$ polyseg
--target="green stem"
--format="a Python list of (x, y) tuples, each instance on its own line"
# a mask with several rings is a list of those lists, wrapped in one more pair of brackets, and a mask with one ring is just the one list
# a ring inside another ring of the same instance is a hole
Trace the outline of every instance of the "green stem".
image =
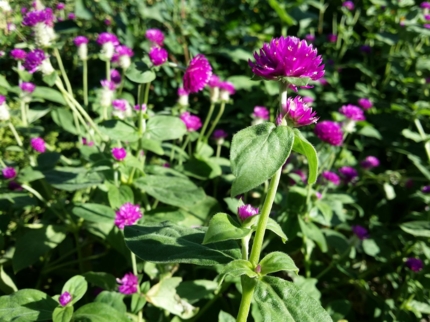
[[(131, 258), (133, 273), (136, 276), (138, 276), (137, 265), (136, 257), (134, 253), (132, 251), (131, 254)], [(138, 313), (138, 321), (140, 322), (144, 321), (142, 319), (142, 312), (141, 309)], [(138, 288), (138, 294), (140, 294), (140, 288)]]
[(85, 272), (84, 271), (82, 256), (82, 250), (79, 246), (80, 244), (79, 240), (79, 236), (78, 231), (75, 231), (74, 234), (74, 236), (76, 244), (77, 252), (78, 256), (79, 268), (81, 273)]
[(106, 79), (109, 81), (111, 81), (110, 63), (110, 61), (108, 58), (106, 61)]
[(196, 152), (199, 145), (199, 144), (203, 138), (208, 125), (213, 113), (214, 109), (215, 103), (212, 102), (210, 106), (209, 111), (207, 115), (203, 126), (200, 132), (200, 134), (197, 141), (196, 148)]
[(216, 153), (216, 157), (219, 158), (221, 153), (221, 144), (217, 144)]
[[(427, 136), (423, 128), (419, 119), (417, 118), (413, 120), (415, 121), (414, 122), (420, 135), (423, 140), (425, 140)], [(425, 150), (429, 160), (430, 162), (430, 142), (425, 142), (424, 145)]]
[(54, 47), (54, 54), (57, 60), (63, 78), (66, 84), (67, 90), (69, 93), (69, 94), (73, 96), (73, 93), (72, 88), (63, 64), (60, 54), (57, 48)]
[(23, 145), (22, 141), (17, 132), (14, 126), (10, 121), (8, 124), (10, 129), (12, 132), (18, 145), (18, 146), (22, 147)]
[(20, 107), (21, 111), (21, 117), (24, 128), (28, 126), (28, 119), (26, 113), (26, 106), (24, 99), (21, 99)]
[(87, 106), (88, 106), (88, 67), (87, 60), (83, 60), (83, 82), (84, 100), (84, 105)]
[(207, 140), (211, 135), (214, 130), (220, 119), (223, 114), (225, 107), (225, 101), (221, 102), (220, 109), (212, 125), (207, 134), (206, 136), (205, 134), (205, 140)]

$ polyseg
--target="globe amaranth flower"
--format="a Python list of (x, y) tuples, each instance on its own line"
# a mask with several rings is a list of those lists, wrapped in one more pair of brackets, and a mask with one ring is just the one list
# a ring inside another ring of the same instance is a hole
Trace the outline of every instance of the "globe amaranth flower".
[(360, 98), (358, 101), (358, 103), (363, 110), (367, 110), (373, 107), (373, 103), (369, 100), (371, 99), (365, 98)]
[(353, 2), (351, 1), (345, 1), (344, 3), (343, 1), (342, 7), (344, 7), (351, 11), (354, 10), (355, 7)]
[(306, 96), (302, 97), (302, 99), (303, 103), (308, 104), (312, 104), (314, 102), (314, 98), (313, 98), (309, 96)]
[(348, 166), (345, 166), (340, 168), (339, 167), (338, 171), (345, 182), (345, 183), (349, 183), (355, 180), (358, 176), (358, 172), (353, 168)]
[(87, 60), (88, 58), (88, 47), (87, 45), (89, 41), (87, 37), (83, 36), (78, 36), (74, 38), (74, 44), (77, 46), (78, 50), (78, 57), (82, 60)]
[(424, 17), (425, 20), (428, 21), (430, 20), (430, 15), (429, 14), (425, 14)]
[(213, 74), (210, 77), (208, 82), (207, 85), (209, 87), (210, 95), (210, 101), (213, 103), (217, 103), (219, 99), (220, 94), (219, 96), (220, 91), (219, 87), (221, 83), (221, 81), (219, 77), (217, 75)]
[(17, 182), (13, 180), (8, 182), (8, 189), (14, 191), (21, 191), (23, 190), (22, 185)]
[(107, 18), (104, 20), (104, 22), (106, 26), (110, 26), (112, 24), (112, 20), (111, 20)]
[(60, 295), (59, 300), (60, 305), (64, 307), (65, 306), (72, 301), (72, 296), (69, 292), (65, 291)]
[(286, 120), (288, 125), (293, 127), (297, 127), (309, 125), (317, 122), (319, 118), (316, 116), (316, 112), (313, 111), (312, 108), (305, 104), (300, 96), (296, 96), (295, 98), (288, 97), (286, 104), (282, 106), (282, 118)]
[(6, 97), (2, 95), (0, 95), (0, 121), (7, 121), (10, 119), (10, 115), (9, 108), (6, 102)]
[(76, 15), (73, 13), (69, 13), (67, 17), (69, 20), (75, 20), (76, 19)]
[(117, 227), (122, 230), (125, 226), (129, 226), (132, 225), (142, 217), (142, 214), (139, 206), (128, 202), (128, 203), (123, 204), (116, 213), (115, 221), (114, 222)]
[(59, 10), (64, 10), (65, 6), (65, 4), (61, 2), (57, 4), (56, 9)]
[[(273, 38), (269, 44), (265, 43), (259, 51), (254, 53), (255, 63), (249, 60), (248, 63), (254, 74), (263, 78), (270, 80), (280, 80), (284, 77), (290, 77), (301, 78), (308, 77), (313, 80), (317, 80), (324, 76), (324, 64), (322, 64), (322, 59), (312, 45), (308, 45), (306, 41), (298, 38), (289, 36), (285, 37)], [(296, 90), (294, 83), (291, 87)]]
[(212, 139), (215, 140), (216, 144), (218, 145), (222, 145), (224, 143), (224, 139), (228, 136), (228, 133), (222, 129), (217, 129), (213, 132), (212, 137)]
[(123, 294), (128, 295), (136, 293), (138, 290), (138, 277), (136, 276), (132, 273), (126, 273), (122, 279), (117, 278), (117, 282), (120, 284), (118, 288), (119, 292)]
[(121, 119), (132, 116), (132, 110), (131, 106), (127, 100), (123, 99), (116, 99), (112, 101), (113, 110), (112, 115), (117, 117)]
[(355, 128), (356, 121), (360, 121), (365, 120), (365, 118), (364, 113), (362, 109), (354, 105), (349, 104), (342, 106), (339, 110), (339, 112), (343, 114), (347, 119), (343, 124), (343, 128), (345, 132), (352, 132), (356, 129)]
[(354, 225), (353, 227), (352, 225), (352, 230), (355, 235), (361, 240), (367, 239), (369, 236), (368, 230), (364, 227), (359, 225)]
[(10, 53), (11, 57), (15, 60), (24, 61), (27, 55), (27, 54), (24, 50), (20, 49), (12, 49)]
[(100, 105), (103, 107), (107, 107), (111, 106), (114, 95), (115, 89), (115, 83), (112, 81), (107, 80), (103, 80), (101, 81), (102, 89), (101, 94)]
[(315, 41), (315, 36), (311, 34), (307, 34), (305, 37), (305, 38), (308, 42), (312, 42), (311, 43)]
[(17, 174), (16, 170), (12, 167), (6, 167), (2, 169), (2, 174), (5, 179), (11, 179), (15, 178)]
[(115, 84), (119, 85), (121, 82), (122, 78), (121, 74), (118, 70), (114, 69), (112, 69), (110, 74), (111, 78), (111, 81)]
[(56, 39), (56, 35), (54, 29), (53, 30), (54, 16), (51, 8), (47, 8), (40, 10), (29, 11), (23, 19), (23, 25), (26, 26), (32, 27), (34, 34), (36, 45), (41, 47), (45, 47), (50, 46), (52, 42)]
[(148, 54), (151, 61), (154, 66), (159, 66), (163, 64), (167, 61), (168, 57), (168, 53), (164, 48), (158, 47), (152, 47), (150, 50), (149, 54)]
[(37, 71), (41, 71), (43, 75), (49, 75), (53, 73), (54, 72), (54, 68), (53, 68), (48, 56), (45, 54), (43, 50), (39, 49), (35, 49), (35, 50), (30, 51), (27, 55), (23, 64), (24, 68), (30, 73), (33, 73)]
[(424, 24), (423, 27), (427, 29), (430, 29), (430, 24)]
[(415, 272), (418, 272), (422, 270), (424, 265), (423, 264), (422, 260), (421, 260), (418, 258), (408, 258), (405, 263), (408, 268)]
[(231, 82), (225, 81), (219, 83), (219, 88), (220, 92), (219, 94), (220, 100), (225, 102), (230, 100), (230, 95), (236, 94), (235, 93), (235, 87)]
[(255, 106), (253, 112), (252, 117), (259, 120), (264, 121), (269, 120), (269, 111), (266, 107), (262, 106)]
[(238, 208), (238, 215), (241, 221), (245, 221), (248, 218), (258, 214), (259, 212), (259, 208), (255, 208), (251, 205), (250, 204), (246, 204), (239, 207)]
[(430, 193), (430, 185), (425, 185), (427, 186), (423, 186), (421, 190), (421, 192), (426, 193)]
[(179, 87), (177, 92), (178, 96), (178, 100), (177, 101), (180, 106), (187, 106), (189, 105), (189, 101), (188, 97), (189, 97), (188, 93), (183, 87)]
[(315, 127), (315, 133), (319, 139), (334, 146), (338, 146), (342, 145), (343, 141), (343, 134), (341, 126), (337, 123), (332, 121), (323, 121), (318, 123), (317, 123)]
[(198, 116), (192, 115), (188, 112), (183, 112), (180, 116), (180, 118), (184, 123), (186, 127), (189, 132), (195, 131), (201, 128), (202, 126), (202, 124), (200, 119)]
[(102, 46), (101, 54), (102, 54), (105, 59), (110, 60), (114, 54), (115, 46), (119, 45), (119, 42), (117, 36), (111, 33), (107, 32), (104, 32), (99, 35), (97, 39), (97, 43)]
[(117, 160), (118, 161), (123, 161), (125, 158), (127, 154), (127, 153), (125, 149), (120, 147), (115, 147), (117, 148), (112, 148), (112, 150), (111, 150), (113, 158)]
[[(299, 169), (297, 169), (291, 172), (291, 173), (299, 177), (302, 182), (305, 183), (307, 179), (307, 175), (301, 170)], [(291, 185), (295, 185), (297, 183), (295, 179), (294, 178), (290, 178), (290, 183)]]
[(31, 143), (32, 148), (36, 151), (40, 153), (44, 153), (46, 150), (45, 142), (42, 138), (38, 137), (36, 138), (32, 138), (30, 143)]
[(119, 64), (121, 68), (126, 69), (130, 67), (131, 63), (131, 58), (134, 54), (133, 50), (130, 48), (124, 45), (120, 45), (115, 48), (116, 53), (119, 55)]
[(324, 171), (322, 174), (325, 180), (332, 182), (336, 186), (340, 184), (340, 180), (339, 176), (335, 173), (330, 171)]
[(139, 111), (145, 112), (147, 109), (147, 105), (145, 104), (140, 104), (142, 105), (137, 104), (134, 106), (134, 110)]
[(421, 8), (424, 9), (430, 9), (430, 2), (422, 2), (420, 5)]
[(162, 31), (158, 29), (147, 29), (145, 33), (145, 37), (154, 45), (159, 46), (163, 46), (164, 40), (164, 35)]
[(36, 87), (36, 85), (30, 82), (22, 82), (19, 86), (22, 91), (29, 93), (33, 93)]
[(380, 162), (377, 157), (372, 156), (368, 156), (360, 163), (362, 167), (362, 168), (367, 169), (371, 169), (375, 167), (379, 166)]
[(183, 77), (183, 86), (185, 90), (189, 93), (196, 93), (204, 88), (208, 82), (212, 74), (212, 68), (209, 62), (204, 55), (198, 54), (191, 60), (189, 65), (186, 70)]
[(338, 37), (337, 35), (330, 33), (332, 34), (327, 35), (327, 39), (328, 41), (333, 43), (337, 41)]

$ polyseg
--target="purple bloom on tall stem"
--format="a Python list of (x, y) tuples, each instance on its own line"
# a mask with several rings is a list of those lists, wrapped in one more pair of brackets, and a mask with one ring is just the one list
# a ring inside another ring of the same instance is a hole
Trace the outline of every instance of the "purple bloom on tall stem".
[(239, 207), (238, 208), (238, 215), (241, 221), (245, 221), (248, 218), (258, 214), (259, 212), (259, 208), (255, 208), (251, 205), (250, 204), (246, 204)]
[(342, 177), (344, 179), (345, 183), (349, 183), (355, 180), (358, 176), (358, 172), (353, 168), (349, 166), (346, 166), (339, 168), (338, 171)]
[(66, 291), (60, 295), (59, 300), (60, 305), (64, 307), (65, 306), (72, 301), (72, 297), (70, 293)]
[(339, 110), (339, 112), (343, 114), (344, 116), (353, 121), (361, 121), (365, 120), (365, 116), (364, 115), (363, 110), (358, 107), (354, 105), (349, 104), (342, 106)]
[(117, 160), (117, 161), (121, 161), (124, 160), (127, 154), (126, 150), (123, 148), (112, 148), (112, 150), (111, 150), (113, 158)]
[(232, 95), (236, 93), (235, 86), (230, 82), (226, 81), (224, 82), (220, 82), (219, 84), (220, 96), (220, 100), (223, 101), (227, 101), (230, 99), (230, 95)]
[(425, 27), (423, 28), (430, 29), (430, 24), (424, 24), (423, 26)]
[(217, 75), (213, 74), (210, 77), (208, 82), (207, 85), (211, 88), (219, 87), (221, 81), (219, 77)]
[(131, 58), (134, 54), (133, 50), (130, 48), (124, 45), (120, 45), (115, 48), (116, 53), (118, 56), (119, 66), (120, 64), (121, 68), (126, 69), (130, 67), (131, 63)]
[(181, 87), (179, 87), (177, 92), (178, 96), (178, 100), (177, 101), (180, 106), (188, 106), (189, 104), (188, 92), (183, 88)]
[(337, 41), (338, 36), (334, 34), (332, 34), (332, 33), (327, 36), (328, 41), (333, 43)]
[(46, 150), (45, 142), (42, 138), (38, 137), (36, 138), (32, 138), (31, 141), (31, 145), (34, 150), (40, 153), (44, 153)]
[(189, 65), (186, 70), (183, 77), (183, 86), (185, 90), (189, 93), (196, 93), (204, 88), (208, 82), (212, 74), (212, 68), (209, 62), (204, 55), (198, 54), (191, 60)]
[(202, 126), (202, 124), (200, 119), (198, 116), (192, 115), (188, 112), (183, 112), (180, 116), (180, 118), (184, 123), (186, 126), (188, 132), (192, 132), (197, 130), (201, 128)]
[(164, 35), (162, 31), (158, 29), (149, 29), (145, 31), (145, 36), (153, 45), (162, 46), (163, 46), (164, 40)]
[(342, 7), (344, 7), (351, 11), (354, 10), (355, 7), (353, 2), (351, 1), (345, 1), (344, 3), (343, 1)]
[(123, 204), (116, 213), (115, 221), (114, 222), (117, 227), (122, 230), (125, 226), (129, 226), (132, 225), (142, 217), (142, 214), (139, 206), (128, 202), (128, 203)]
[(353, 227), (352, 225), (352, 230), (355, 235), (361, 240), (367, 239), (369, 236), (368, 230), (364, 227), (359, 225), (354, 225)]
[(332, 182), (336, 186), (340, 184), (340, 179), (338, 175), (336, 173), (328, 171), (324, 171), (322, 174), (323, 177), (328, 181)]
[(307, 34), (305, 37), (305, 38), (308, 42), (312, 42), (311, 43), (315, 41), (315, 36), (311, 34)]
[(114, 91), (115, 89), (115, 83), (112, 81), (106, 80), (102, 80), (101, 83), (102, 87), (111, 91)]
[(369, 100), (371, 99), (365, 98), (360, 98), (358, 101), (358, 103), (363, 110), (367, 110), (373, 107), (373, 103)]
[(366, 169), (371, 169), (375, 167), (379, 166), (380, 162), (379, 162), (378, 158), (377, 158), (373, 156), (368, 156), (360, 163), (363, 168)]
[(420, 5), (421, 8), (426, 9), (430, 9), (430, 2), (422, 2)]
[(405, 263), (408, 268), (415, 272), (418, 272), (422, 270), (424, 265), (423, 264), (422, 260), (421, 260), (418, 258), (408, 258)]
[(266, 107), (262, 106), (255, 106), (254, 109), (253, 113), (253, 117), (258, 119), (267, 120), (269, 119), (269, 111)]
[(87, 37), (83, 36), (78, 36), (74, 38), (74, 41), (73, 39), (75, 45), (79, 47), (80, 46), (84, 44), (88, 44), (89, 41)]
[(34, 89), (35, 91), (36, 85), (30, 82), (23, 82), (18, 86), (20, 87), (22, 91), (29, 93), (33, 93)]
[(168, 53), (164, 48), (158, 47), (152, 47), (150, 50), (149, 54), (148, 54), (151, 61), (154, 66), (158, 66), (163, 64), (167, 61), (168, 57)]
[(27, 55), (23, 64), (24, 68), (30, 73), (33, 73), (38, 70), (38, 68), (46, 58), (46, 56), (43, 50), (39, 49), (35, 49), (35, 50), (30, 51)]
[(69, 20), (75, 20), (76, 19), (76, 15), (73, 13), (69, 13), (67, 17)]
[(117, 282), (120, 284), (119, 287), (119, 292), (123, 294), (128, 295), (136, 293), (138, 290), (138, 277), (136, 276), (132, 273), (126, 273), (122, 279), (117, 278)]
[(99, 45), (103, 45), (107, 43), (111, 43), (114, 45), (118, 45), (119, 43), (119, 41), (116, 35), (113, 34), (108, 32), (104, 32), (98, 35), (97, 42)]
[(20, 49), (12, 49), (10, 53), (11, 57), (16, 60), (20, 60), (22, 61), (26, 59), (27, 54), (24, 50)]
[(343, 141), (343, 134), (341, 126), (337, 123), (332, 121), (323, 121), (316, 124), (315, 129), (315, 133), (321, 140), (334, 146), (338, 146), (342, 145)]
[(430, 193), (430, 185), (425, 185), (427, 186), (423, 186), (421, 190), (423, 193)]
[(215, 140), (216, 144), (218, 145), (222, 145), (224, 143), (224, 139), (228, 136), (228, 133), (222, 129), (217, 129), (213, 132), (212, 137), (212, 139)]
[(282, 117), (286, 119), (288, 125), (293, 127), (297, 127), (309, 125), (317, 122), (319, 118), (316, 116), (316, 112), (313, 111), (312, 108), (303, 102), (301, 96), (297, 96), (294, 98), (288, 97), (286, 104), (282, 108), (282, 113), (283, 113)]
[(430, 15), (429, 14), (425, 14), (424, 16), (425, 20), (428, 20), (426, 21), (430, 20)]
[(2, 169), (2, 174), (5, 179), (11, 179), (15, 178), (17, 174), (16, 170), (12, 167), (4, 167), (6, 168)]
[(61, 2), (57, 4), (56, 9), (59, 10), (64, 10), (65, 6), (65, 4)]
[(122, 79), (121, 73), (117, 70), (116, 69), (112, 69), (111, 72), (111, 81), (116, 84), (120, 84)]
[(37, 25), (35, 24), (42, 23), (52, 27), (54, 19), (54, 16), (51, 8), (46, 8), (42, 10), (36, 10), (28, 12), (24, 18), (23, 19), (22, 24), (25, 26), (33, 27)]

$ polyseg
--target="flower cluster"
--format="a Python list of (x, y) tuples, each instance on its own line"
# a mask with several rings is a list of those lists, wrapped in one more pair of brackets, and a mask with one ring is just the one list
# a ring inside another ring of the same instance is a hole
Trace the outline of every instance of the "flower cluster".
[(162, 47), (164, 44), (164, 35), (162, 31), (158, 29), (147, 29), (145, 33), (145, 37), (151, 42), (153, 46), (158, 46)]
[(245, 221), (246, 219), (259, 213), (259, 208), (256, 208), (249, 204), (246, 204), (239, 207), (238, 208), (238, 215), (241, 221)]
[(118, 288), (119, 292), (123, 294), (128, 295), (136, 293), (138, 289), (138, 277), (136, 276), (132, 273), (126, 273), (122, 279), (117, 279), (117, 283), (119, 283), (120, 284)]
[(323, 121), (318, 123), (315, 127), (315, 133), (321, 140), (334, 146), (340, 146), (343, 142), (343, 134), (341, 126), (337, 123), (332, 121)]
[(116, 35), (113, 34), (108, 32), (104, 32), (100, 34), (99, 35), (97, 39), (97, 43), (102, 46), (101, 55), (102, 55), (104, 59), (108, 60), (112, 59), (115, 50), (115, 46), (119, 45), (119, 41)]
[(114, 222), (117, 227), (122, 230), (125, 226), (129, 226), (132, 225), (138, 220), (142, 217), (142, 214), (139, 206), (128, 202), (121, 206), (117, 212), (116, 210), (116, 216)]
[(185, 90), (189, 93), (196, 93), (204, 88), (209, 81), (212, 74), (212, 68), (209, 62), (205, 56), (201, 54), (197, 54), (190, 62), (186, 70), (183, 77), (183, 86)]
[(364, 115), (363, 110), (358, 107), (354, 105), (349, 104), (341, 107), (339, 111), (342, 114), (347, 118), (353, 121), (361, 121), (365, 120), (365, 116)]
[(188, 112), (183, 112), (180, 116), (180, 118), (184, 123), (186, 127), (188, 132), (191, 132), (196, 131), (202, 127), (202, 124), (200, 119), (198, 116), (192, 115)]
[(24, 61), (27, 55), (27, 54), (24, 50), (20, 49), (15, 49), (11, 50), (10, 54), (13, 59), (19, 61)]
[(133, 50), (127, 46), (123, 45), (120, 45), (115, 47), (115, 53), (113, 58), (112, 59), (115, 57), (116, 60), (118, 60), (119, 66), (124, 69), (126, 69), (130, 67), (131, 63), (131, 58), (134, 54)]
[(70, 293), (66, 291), (60, 295), (59, 300), (60, 305), (64, 307), (65, 306), (72, 301), (72, 297)]
[(112, 150), (111, 150), (113, 158), (117, 160), (117, 161), (121, 161), (124, 160), (127, 154), (125, 149), (123, 148), (112, 148)]
[(163, 64), (167, 61), (168, 57), (168, 53), (164, 48), (160, 47), (152, 47), (150, 50), (149, 54), (148, 54), (151, 61), (154, 66), (159, 66)]
[(317, 122), (319, 118), (316, 116), (316, 112), (313, 111), (311, 107), (304, 103), (301, 97), (299, 96), (294, 98), (288, 97), (286, 104), (282, 108), (282, 113), (281, 118), (286, 120), (288, 125), (295, 127), (299, 127), (309, 125)]
[(38, 137), (36, 138), (32, 138), (30, 142), (33, 149), (38, 152), (40, 153), (44, 153), (46, 151), (46, 147), (45, 142), (42, 138)]
[(23, 25), (28, 26), (33, 28), (35, 40), (37, 46), (46, 47), (50, 46), (52, 42), (56, 39), (56, 35), (53, 28), (54, 18), (53, 12), (51, 8), (47, 8), (40, 10), (36, 10), (28, 12), (23, 19)]
[(23, 64), (24, 68), (30, 73), (34, 73), (34, 72), (38, 71), (42, 72), (43, 75), (49, 75), (53, 73), (55, 71), (48, 57), (43, 50), (39, 49), (34, 49), (27, 54), (25, 60)]

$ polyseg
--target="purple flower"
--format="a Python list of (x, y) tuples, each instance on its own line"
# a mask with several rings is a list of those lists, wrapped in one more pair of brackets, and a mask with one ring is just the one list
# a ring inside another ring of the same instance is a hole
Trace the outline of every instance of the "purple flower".
[(225, 139), (228, 135), (228, 133), (222, 129), (216, 129), (213, 133), (212, 138), (215, 140)]
[(67, 304), (71, 302), (72, 298), (71, 294), (70, 293), (66, 291), (67, 292), (62, 293), (59, 298), (59, 302), (63, 307), (67, 305)]
[(178, 96), (188, 96), (188, 92), (182, 87), (179, 87), (177, 91)]
[(430, 29), (430, 24), (424, 24), (423, 26), (425, 27), (423, 28)]
[(430, 15), (429, 14), (425, 14), (424, 16), (425, 20), (428, 20), (426, 21), (430, 20)]
[(87, 138), (83, 137), (82, 140), (82, 144), (84, 145), (91, 146), (89, 147), (94, 146), (94, 142), (92, 141), (88, 141)]
[(23, 82), (19, 85), (21, 89), (21, 90), (28, 93), (33, 93), (34, 89), (35, 91), (36, 85), (30, 82)]
[(353, 105), (350, 104), (342, 106), (339, 110), (339, 112), (349, 119), (355, 121), (361, 121), (365, 120), (365, 116), (364, 115), (363, 110), (358, 107), (354, 105)]
[(303, 103), (308, 104), (310, 104), (314, 102), (314, 98), (313, 98), (309, 96), (306, 96), (302, 97), (302, 99)]
[(213, 74), (210, 77), (208, 82), (207, 85), (211, 88), (219, 87), (219, 85), (221, 81), (219, 77), (217, 75)]
[(338, 175), (336, 173), (328, 171), (324, 171), (322, 174), (323, 177), (328, 181), (332, 182), (336, 186), (340, 184), (340, 179)]
[(123, 45), (120, 45), (115, 48), (117, 54), (118, 52), (119, 56), (125, 56), (132, 57), (134, 54), (133, 50), (127, 46)]
[(122, 279), (117, 279), (117, 282), (122, 285), (119, 285), (119, 292), (123, 294), (128, 295), (136, 293), (138, 290), (138, 277), (136, 276), (132, 273), (126, 273)]
[(308, 45), (306, 41), (298, 38), (289, 36), (285, 37), (281, 36), (280, 38), (274, 38), (269, 44), (265, 43), (260, 51), (254, 53), (255, 63), (249, 60), (248, 63), (255, 75), (271, 80), (278, 80), (283, 77), (308, 77), (315, 81), (324, 76), (324, 67), (321, 56), (317, 56), (317, 51), (312, 45)]
[(138, 220), (142, 217), (142, 214), (139, 206), (128, 202), (128, 203), (123, 204), (116, 213), (115, 221), (114, 222), (117, 227), (122, 230), (125, 226), (129, 226), (132, 225)]
[(344, 3), (343, 1), (342, 7), (344, 7), (351, 11), (354, 10), (355, 7), (353, 2), (351, 1), (345, 1)]
[(1, 105), (6, 102), (6, 97), (2, 95), (0, 95), (0, 105)]
[(117, 70), (116, 69), (112, 69), (111, 72), (111, 76), (110, 74), (112, 82), (116, 84), (120, 84), (122, 79), (121, 73)]
[(320, 77), (319, 82), (322, 86), (325, 86), (329, 84), (327, 80), (325, 78), (321, 78)]
[(189, 105), (188, 94), (188, 93), (184, 88), (180, 87), (179, 86), (177, 93), (179, 97), (177, 103), (181, 106), (187, 106)]
[(30, 51), (27, 55), (23, 64), (24, 68), (30, 73), (34, 73), (46, 58), (46, 56), (43, 50), (39, 49), (35, 49), (35, 50)]
[(353, 168), (348, 166), (345, 166), (340, 168), (339, 167), (338, 171), (346, 183), (352, 182), (354, 180), (358, 177), (358, 175), (357, 171)]
[(117, 161), (121, 161), (124, 160), (127, 154), (126, 150), (123, 148), (112, 148), (112, 150), (111, 150), (113, 158), (117, 160)]
[(343, 133), (341, 127), (338, 123), (331, 121), (323, 121), (316, 124), (315, 129), (315, 134), (323, 141), (329, 143), (329, 144), (334, 146), (338, 146), (342, 145), (343, 141)]
[(138, 111), (142, 110), (144, 113), (147, 109), (147, 105), (145, 104), (141, 104), (141, 106), (139, 106), (138, 104), (134, 106), (134, 110)]
[(109, 19), (105, 19), (104, 22), (106, 26), (110, 26), (112, 23), (113, 22)]
[(114, 91), (115, 89), (115, 83), (112, 81), (106, 80), (102, 80), (101, 83), (102, 87), (111, 91)]
[[(300, 177), (301, 181), (304, 183), (306, 182), (307, 178), (306, 174), (301, 170), (299, 169), (297, 169), (291, 172), (291, 173), (296, 175)], [(290, 183), (291, 185), (295, 185), (297, 182), (292, 178), (290, 178)]]
[(220, 100), (223, 101), (227, 101), (230, 99), (230, 95), (231, 95), (235, 94), (235, 90), (236, 92), (234, 85), (230, 82), (226, 81), (224, 82), (220, 82), (219, 84), (220, 96)]
[(422, 2), (420, 6), (421, 8), (426, 9), (430, 9), (430, 2)]
[(12, 167), (4, 167), (6, 168), (2, 169), (2, 174), (5, 179), (11, 179), (15, 178), (17, 174), (16, 170)]
[(315, 36), (311, 34), (307, 34), (305, 37), (305, 38), (308, 42), (312, 42), (311, 43), (315, 41)]
[(187, 131), (191, 132), (194, 131), (195, 131), (202, 127), (202, 124), (200, 119), (198, 116), (192, 115), (188, 112), (183, 112), (180, 116), (180, 118), (184, 123), (186, 125)]
[(152, 47), (150, 50), (149, 54), (148, 54), (151, 61), (154, 66), (158, 66), (163, 64), (167, 61), (168, 57), (168, 53), (164, 48), (158, 47)]
[(364, 45), (360, 46), (360, 51), (364, 53), (368, 53), (367, 54), (371, 53), (372, 49), (371, 46), (367, 45)]
[(20, 14), (24, 14), (27, 13), (28, 9), (26, 7), (22, 7), (20, 11), (22, 13)]
[(259, 208), (255, 208), (251, 206), (253, 205), (247, 204), (238, 207), (238, 215), (241, 221), (245, 221), (246, 219), (259, 213)]
[(65, 4), (60, 2), (61, 3), (58, 3), (56, 7), (58, 11), (59, 10), (64, 10), (65, 6)]
[(410, 269), (415, 272), (418, 272), (422, 270), (423, 268), (423, 261), (418, 258), (408, 258), (406, 261), (406, 266)]
[(12, 180), (13, 181), (9, 181), (8, 185), (8, 189), (14, 191), (22, 191), (23, 189), (21, 185), (17, 182)]
[(185, 90), (189, 93), (196, 93), (202, 90), (208, 82), (212, 74), (212, 68), (209, 62), (204, 55), (198, 54), (191, 60), (189, 65), (187, 68), (183, 77), (183, 86)]
[(355, 235), (361, 240), (367, 239), (369, 236), (368, 230), (362, 226), (358, 225), (354, 225), (353, 227), (352, 225), (352, 230)]
[(26, 59), (27, 54), (24, 50), (20, 49), (12, 49), (10, 53), (11, 57), (16, 60), (20, 60), (22, 61)]
[(424, 193), (430, 193), (430, 185), (429, 185), (422, 187), (421, 191)]
[(162, 31), (158, 29), (149, 29), (145, 31), (145, 36), (153, 45), (162, 46), (163, 46), (164, 40), (164, 35)]
[(31, 141), (31, 145), (34, 150), (38, 152), (43, 153), (46, 151), (45, 141), (42, 138), (38, 137), (36, 138), (32, 138)]
[(331, 35), (330, 33), (327, 37), (328, 41), (333, 43), (336, 42), (338, 37), (337, 36), (337, 35), (331, 33)]
[(88, 44), (89, 41), (87, 37), (83, 36), (78, 36), (74, 38), (74, 44), (79, 47), (80, 46), (84, 44)]
[(358, 103), (362, 109), (367, 110), (371, 108), (372, 108), (373, 104), (368, 98), (360, 98), (358, 101)]
[(297, 127), (309, 125), (316, 122), (320, 118), (316, 117), (316, 112), (313, 111), (312, 108), (303, 102), (301, 96), (296, 96), (294, 99), (290, 97), (287, 100), (286, 104), (282, 108), (283, 118), (286, 118), (287, 124), (293, 127)]
[(76, 19), (76, 15), (73, 13), (69, 13), (67, 17), (69, 20), (75, 20)]
[(380, 162), (377, 157), (372, 156), (368, 156), (360, 163), (363, 168), (366, 169), (370, 169), (379, 166)]
[(51, 8), (46, 8), (42, 10), (36, 10), (28, 12), (24, 18), (23, 19), (22, 24), (25, 26), (34, 27), (36, 24), (41, 23), (45, 24), (52, 27), (53, 26), (54, 16)]
[(254, 109), (253, 113), (253, 117), (258, 118), (256, 119), (268, 120), (269, 118), (269, 111), (266, 107), (262, 106), (255, 106)]
[(99, 45), (103, 45), (108, 43), (112, 43), (114, 45), (118, 45), (119, 43), (117, 36), (111, 33), (107, 32), (100, 33), (96, 41)]

